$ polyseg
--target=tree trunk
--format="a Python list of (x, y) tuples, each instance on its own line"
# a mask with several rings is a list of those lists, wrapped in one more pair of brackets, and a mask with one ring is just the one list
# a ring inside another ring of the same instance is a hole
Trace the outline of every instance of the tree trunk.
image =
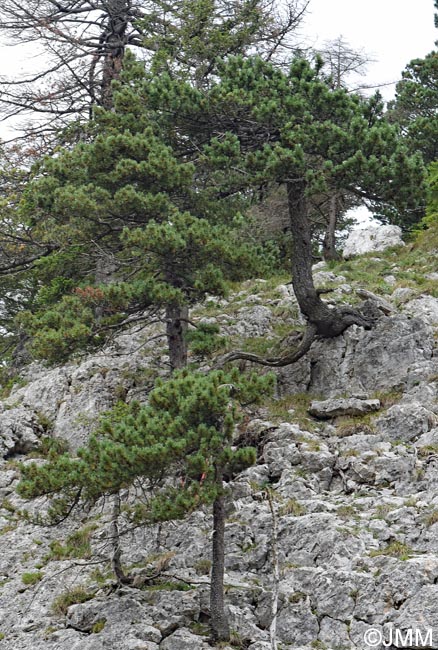
[(127, 0), (109, 0), (107, 4), (108, 20), (100, 40), (100, 48), (104, 53), (104, 58), (101, 87), (101, 105), (110, 110), (113, 105), (113, 101), (111, 84), (113, 80), (118, 79), (121, 71), (127, 43), (127, 29), (129, 24), (130, 14)]
[(213, 504), (213, 521), (212, 566), (210, 596), (210, 603), (211, 625), (212, 637), (214, 642), (229, 641), (230, 637), (230, 631), (227, 617), (225, 613), (224, 604), (224, 568), (225, 546), (224, 536), (225, 530), (225, 509), (224, 496), (222, 490), (223, 473), (221, 468), (216, 468), (216, 481), (219, 492)]
[(272, 493), (268, 488), (267, 492), (267, 496), (272, 519), (272, 539), (271, 537), (272, 551), (273, 577), (274, 578), (273, 585), (271, 607), (271, 623), (269, 629), (270, 634), (271, 650), (278, 650), (277, 641), (277, 627), (278, 607), (279, 595), (280, 573), (278, 547), (278, 520)]
[(336, 229), (338, 218), (339, 202), (337, 192), (330, 198), (329, 217), (322, 246), (323, 260), (328, 261), (335, 260), (339, 258), (336, 248)]
[(358, 325), (370, 330), (374, 321), (349, 306), (343, 306), (331, 307), (321, 300), (320, 294), (327, 291), (317, 291), (313, 283), (312, 268), (313, 257), (310, 225), (304, 181), (288, 181), (287, 188), (288, 204), (292, 236), (292, 285), (301, 311), (307, 321), (307, 327), (297, 348), (279, 357), (264, 358), (258, 355), (238, 350), (226, 354), (216, 362), (215, 367), (221, 367), (228, 362), (240, 359), (246, 360), (270, 367), (282, 367), (295, 363), (307, 353), (316, 337), (327, 338), (334, 338), (340, 335), (348, 328), (353, 325)]
[(118, 584), (119, 585), (126, 584), (130, 582), (123, 569), (121, 562), (121, 552), (120, 537), (118, 523), (121, 507), (120, 498), (120, 494), (118, 493), (113, 496), (113, 506), (111, 518), (110, 534), (112, 547), (111, 566)]
[(333, 338), (340, 335), (353, 324), (357, 324), (369, 329), (372, 324), (358, 312), (350, 307), (331, 308), (322, 301), (314, 286), (312, 272), (312, 245), (307, 203), (305, 192), (306, 188), (304, 181), (288, 182), (287, 188), (288, 202), (292, 236), (292, 283), (301, 311), (311, 325), (315, 326), (317, 335), (326, 338)]
[(188, 326), (188, 307), (175, 304), (169, 304), (166, 308), (166, 332), (169, 352), (171, 371), (182, 368), (187, 365), (187, 347), (186, 334)]

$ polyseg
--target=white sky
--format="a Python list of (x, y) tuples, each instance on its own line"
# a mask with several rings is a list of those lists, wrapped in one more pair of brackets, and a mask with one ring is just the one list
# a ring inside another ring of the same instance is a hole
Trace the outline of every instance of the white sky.
[[(367, 0), (311, 0), (302, 30), (308, 44), (319, 48), (325, 40), (333, 40), (341, 36), (355, 49), (362, 50), (377, 62), (368, 64), (367, 83), (376, 84), (395, 82), (400, 78), (402, 71), (410, 60), (424, 56), (435, 48), (434, 42), (438, 39), (438, 31), (434, 26), (434, 0)], [(394, 93), (394, 85), (380, 89), (386, 100), (391, 99)]]
[[(411, 59), (422, 57), (435, 48), (434, 42), (438, 39), (438, 30), (434, 28), (434, 11), (433, 0), (418, 0), (414, 3), (410, 0), (311, 0), (306, 17), (300, 31), (306, 46), (321, 47), (325, 41), (333, 40), (341, 36), (353, 48), (363, 51), (376, 62), (368, 63), (367, 74), (360, 82), (368, 85), (393, 83), (380, 89), (386, 100), (392, 99), (394, 92), (394, 84), (400, 78), (402, 70)], [(18, 77), (41, 67), (42, 62), (35, 55), (35, 46), (27, 48), (17, 47), (1, 47), (0, 68), (0, 75)], [(0, 137), (10, 137), (8, 124), (0, 123)]]
[[(434, 0), (418, 0), (414, 3), (409, 0), (311, 0), (306, 18), (301, 30), (307, 44), (316, 48), (320, 47), (328, 40), (335, 40), (340, 36), (354, 49), (364, 51), (375, 62), (367, 64), (367, 75), (358, 81), (369, 85), (392, 84), (378, 88), (387, 102), (394, 97), (395, 83), (400, 79), (402, 71), (412, 59), (423, 57), (435, 48), (435, 42), (438, 38), (438, 30), (434, 26)], [(370, 222), (370, 214), (364, 206), (353, 211), (359, 227), (367, 227)]]

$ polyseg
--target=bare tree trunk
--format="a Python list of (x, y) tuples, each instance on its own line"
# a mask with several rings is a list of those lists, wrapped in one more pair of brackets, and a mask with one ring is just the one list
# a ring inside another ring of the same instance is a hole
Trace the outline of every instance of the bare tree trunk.
[(315, 289), (312, 273), (312, 264), (313, 260), (311, 235), (305, 191), (305, 186), (302, 181), (287, 183), (289, 213), (293, 240), (292, 247), (292, 282), (295, 294), (301, 310), (310, 325), (315, 326), (317, 335), (324, 338), (333, 338), (338, 336), (354, 323), (369, 329), (372, 324), (356, 310), (348, 307), (331, 308), (321, 300), (319, 292)]
[(338, 219), (339, 207), (339, 200), (336, 192), (330, 199), (329, 216), (322, 247), (323, 259), (327, 261), (334, 260), (339, 258), (336, 248), (336, 228)]
[(129, 6), (127, 0), (109, 0), (107, 4), (107, 9), (109, 17), (107, 26), (100, 39), (100, 48), (105, 52), (102, 79), (101, 105), (110, 110), (113, 104), (112, 90), (111, 85), (112, 81), (119, 78), (122, 66), (126, 48), (127, 40), (126, 34), (130, 18)]
[(278, 606), (279, 590), (280, 576), (278, 550), (278, 520), (274, 505), (272, 493), (268, 488), (267, 496), (272, 518), (272, 522), (273, 526), (271, 544), (272, 542), (272, 560), (274, 576), (274, 580), (271, 607), (271, 622), (269, 630), (270, 634), (271, 650), (277, 650), (277, 624)]
[(175, 304), (169, 304), (166, 308), (166, 332), (169, 352), (171, 371), (182, 368), (187, 365), (187, 345), (186, 336), (188, 325), (188, 307)]
[(216, 481), (219, 492), (213, 504), (213, 529), (211, 586), (210, 591), (210, 603), (211, 625), (212, 637), (214, 642), (227, 641), (230, 639), (230, 629), (224, 607), (224, 572), (225, 542), (224, 538), (225, 532), (225, 509), (224, 496), (222, 492), (222, 485), (223, 475), (222, 468), (218, 467), (216, 470)]
[(119, 493), (116, 493), (113, 498), (113, 506), (111, 519), (110, 534), (113, 550), (111, 560), (111, 565), (118, 584), (120, 585), (129, 583), (130, 581), (123, 570), (121, 562), (121, 552), (120, 537), (118, 525), (118, 522), (120, 514), (120, 506), (121, 502)]
[(226, 354), (216, 362), (215, 367), (221, 367), (226, 363), (235, 360), (242, 359), (272, 367), (282, 367), (296, 362), (307, 353), (316, 337), (325, 338), (334, 338), (342, 334), (346, 329), (355, 324), (370, 329), (374, 323), (355, 309), (348, 306), (331, 307), (321, 300), (320, 294), (326, 292), (316, 290), (313, 280), (312, 271), (313, 258), (311, 232), (304, 181), (298, 179), (287, 184), (288, 205), (292, 237), (292, 285), (301, 311), (307, 321), (307, 327), (297, 348), (280, 357), (263, 358), (258, 355), (237, 350)]

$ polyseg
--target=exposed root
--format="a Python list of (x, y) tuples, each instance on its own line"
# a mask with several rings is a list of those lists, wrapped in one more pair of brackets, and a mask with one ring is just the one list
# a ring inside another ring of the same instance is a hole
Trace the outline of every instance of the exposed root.
[(352, 325), (357, 325), (367, 330), (371, 329), (374, 325), (374, 320), (363, 315), (353, 308), (347, 306), (334, 309), (325, 308), (321, 319), (309, 322), (300, 343), (297, 348), (287, 354), (277, 357), (272, 357), (264, 358), (256, 354), (238, 350), (228, 353), (216, 361), (214, 368), (222, 368), (227, 363), (237, 360), (244, 360), (270, 367), (282, 367), (293, 364), (303, 357), (310, 349), (314, 341), (319, 338), (335, 338), (341, 334)]
[(299, 345), (295, 350), (285, 355), (278, 357), (264, 358), (258, 355), (242, 351), (234, 351), (225, 355), (216, 362), (215, 368), (220, 368), (227, 363), (236, 360), (245, 360), (271, 367), (283, 367), (294, 363), (307, 353), (316, 338), (317, 332), (317, 328), (314, 324), (309, 324), (306, 329)]

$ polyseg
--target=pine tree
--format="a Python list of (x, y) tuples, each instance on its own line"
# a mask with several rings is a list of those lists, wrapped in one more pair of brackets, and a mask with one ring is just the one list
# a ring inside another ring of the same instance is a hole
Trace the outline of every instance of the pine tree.
[(436, 108), (438, 100), (437, 84), (438, 80), (438, 53), (434, 51), (424, 57), (412, 60), (406, 67), (402, 74), (402, 79), (397, 83), (395, 100), (389, 104), (389, 118), (400, 127), (411, 150), (420, 152), (427, 165), (438, 158), (438, 118), (436, 114)]
[(353, 324), (371, 328), (372, 322), (352, 307), (329, 308), (314, 287), (312, 276), (313, 248), (309, 205), (314, 198), (322, 193), (347, 192), (363, 201), (381, 219), (395, 223), (414, 223), (421, 214), (421, 204), (424, 199), (424, 167), (420, 156), (410, 154), (396, 127), (390, 125), (383, 112), (383, 103), (378, 95), (366, 100), (341, 88), (331, 88), (321, 76), (321, 59), (313, 65), (302, 59), (295, 59), (286, 73), (259, 58), (234, 57), (223, 64), (218, 82), (205, 95), (174, 83), (166, 76), (153, 81), (148, 90), (150, 102), (181, 130), (204, 152), (204, 164), (214, 170), (224, 196), (251, 187), (262, 187), (271, 182), (286, 186), (293, 244), (291, 258), (293, 287), (302, 312), (309, 324), (298, 349), (282, 357), (265, 361), (256, 355), (233, 355), (227, 358), (244, 358), (273, 365), (292, 363), (306, 353), (316, 336), (330, 338), (338, 336)]
[(272, 389), (273, 376), (243, 375), (236, 370), (227, 374), (217, 370), (207, 375), (191, 373), (186, 370), (177, 373), (167, 382), (158, 380), (145, 407), (134, 403), (117, 413), (109, 414), (102, 423), (100, 430), (91, 436), (86, 446), (78, 450), (77, 458), (66, 454), (51, 457), (44, 465), (30, 463), (22, 467), (22, 479), (17, 490), (25, 498), (47, 495), (50, 501), (49, 513), (52, 523), (62, 520), (78, 507), (97, 503), (100, 499), (140, 485), (134, 505), (125, 507), (125, 515), (139, 526), (182, 518), (203, 504), (213, 504), (213, 524), (211, 598), (210, 602), (212, 635), (215, 641), (229, 640), (230, 632), (224, 607), (225, 509), (226, 490), (224, 482), (255, 462), (255, 448), (235, 446), (235, 427), (239, 417), (239, 405), (257, 402)]
[[(190, 307), (208, 293), (225, 294), (227, 278), (242, 279), (260, 267), (257, 249), (239, 237), (239, 209), (245, 201), (241, 196), (222, 198), (208, 186), (189, 158), (167, 144), (153, 116), (129, 82), (115, 87), (113, 111), (99, 110), (89, 128), (89, 141), (46, 158), (36, 168), (18, 209), (19, 218), (42, 251), (47, 246), (47, 254), (31, 264), (32, 275), (40, 285), (31, 308), (18, 315), (16, 323), (31, 337), (30, 349), (33, 355), (54, 362), (63, 361), (76, 351), (83, 351), (103, 344), (110, 333), (141, 320), (161, 319), (165, 320), (171, 368), (182, 368), (187, 362), (187, 331)], [(127, 69), (127, 78), (144, 79), (144, 70), (132, 60), (132, 69)], [(103, 273), (96, 273), (96, 268), (110, 271), (110, 283)], [(28, 250), (31, 260), (33, 251), (31, 246)]]
[(112, 107), (112, 80), (119, 78), (125, 55), (131, 48), (156, 71), (169, 70), (203, 84), (216, 70), (216, 61), (231, 54), (244, 53), (253, 48), (268, 58), (291, 46), (290, 35), (299, 25), (309, 0), (290, 0), (285, 8), (275, 0), (179, 0), (173, 3), (162, 0), (65, 0), (61, 2), (54, 0), (4, 0), (0, 7), (0, 32), (2, 40), (13, 46), (25, 44), (38, 52), (38, 68), (19, 78), (1, 77), (0, 111), (3, 119), (20, 116), (31, 120), (24, 126), (23, 139), (28, 140), (30, 134), (37, 134), (50, 142), (59, 139), (58, 130), (76, 118), (87, 119), (94, 105)]

